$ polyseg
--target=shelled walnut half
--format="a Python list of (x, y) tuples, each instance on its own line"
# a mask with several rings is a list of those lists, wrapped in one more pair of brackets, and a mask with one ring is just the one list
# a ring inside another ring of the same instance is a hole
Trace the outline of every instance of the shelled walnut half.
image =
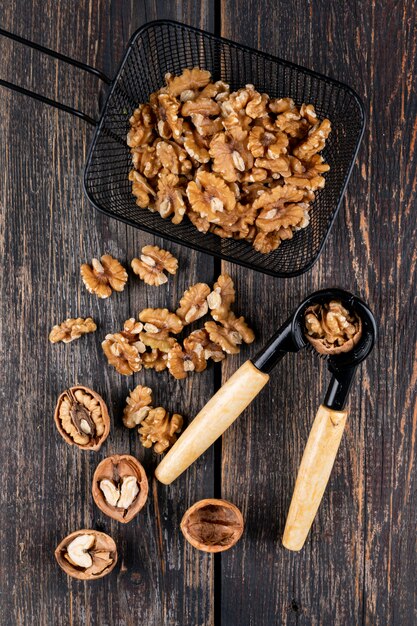
[(239, 509), (233, 504), (225, 500), (219, 499), (205, 499), (196, 503), (187, 510), (182, 519), (180, 527), (184, 536), (191, 545), (200, 550), (213, 553), (227, 550), (237, 543), (243, 533), (244, 527), (244, 522), (243, 517)]
[(178, 260), (169, 252), (159, 248), (158, 246), (147, 245), (142, 248), (140, 259), (134, 258), (131, 263), (133, 271), (147, 284), (153, 286), (159, 286), (168, 282), (168, 278), (164, 271), (168, 272), (175, 276), (178, 268)]
[(109, 255), (103, 255), (100, 261), (93, 257), (91, 265), (85, 264), (81, 264), (81, 276), (85, 286), (90, 293), (95, 294), (101, 298), (106, 298), (110, 296), (113, 290), (118, 291), (123, 291), (128, 278), (127, 272), (118, 260)]
[(85, 318), (69, 318), (60, 324), (53, 327), (49, 335), (49, 341), (52, 343), (62, 342), (67, 343), (79, 338), (85, 334), (95, 332), (97, 327), (93, 319), (91, 317)]
[(168, 412), (162, 407), (158, 407), (151, 410), (146, 418), (142, 421), (138, 430), (141, 442), (145, 448), (149, 448), (153, 445), (155, 453), (161, 454), (174, 444), (177, 438), (176, 433), (180, 432), (183, 424), (183, 420), (182, 416), (178, 414), (173, 414), (171, 418)]
[(95, 530), (83, 529), (74, 532), (67, 536), (60, 542), (55, 551), (55, 557), (62, 570), (72, 577), (81, 580), (92, 580), (101, 578), (110, 573), (116, 565), (117, 559), (117, 549), (114, 540), (107, 534)]
[(56, 407), (54, 417), (55, 423), (60, 434), (68, 444), (77, 446), (82, 449), (98, 451), (108, 436), (110, 429), (110, 420), (106, 404), (99, 394), (84, 386), (77, 385), (66, 390), (59, 396)]
[(320, 354), (336, 354), (350, 351), (358, 342), (362, 334), (362, 322), (360, 317), (354, 312), (350, 311), (344, 307), (340, 301), (331, 301), (323, 305), (317, 304), (308, 307), (305, 313), (305, 320), (306, 338)]
[(92, 484), (92, 494), (95, 503), (106, 515), (122, 523), (128, 523), (136, 516), (146, 503), (148, 492), (148, 482), (144, 468), (135, 457), (128, 455), (113, 455), (101, 461), (94, 472)]

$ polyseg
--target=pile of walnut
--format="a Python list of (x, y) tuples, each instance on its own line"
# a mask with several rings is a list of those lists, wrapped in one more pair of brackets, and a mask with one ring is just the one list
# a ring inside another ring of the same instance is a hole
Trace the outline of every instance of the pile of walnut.
[(148, 103), (139, 105), (131, 117), (127, 142), (132, 154), (133, 168), (129, 175), (137, 204), (179, 224), (186, 215), (200, 232), (211, 232), (223, 237), (248, 240), (260, 253), (268, 253), (276, 249), (282, 241), (293, 237), (294, 232), (309, 225), (309, 208), (315, 197), (315, 191), (325, 186), (323, 174), (330, 169), (320, 154), (331, 131), (329, 119), (319, 120), (312, 104), (303, 104), (299, 109), (290, 98), (272, 98), (249, 84), (233, 93), (223, 81), (212, 82), (210, 72), (197, 68), (184, 70), (180, 76), (166, 75), (166, 86), (151, 94)]
[[(159, 308), (146, 308), (139, 313), (139, 321), (133, 318), (126, 321), (121, 332), (107, 335), (102, 344), (103, 350), (109, 362), (121, 374), (130, 375), (144, 368), (152, 368), (159, 372), (167, 368), (176, 379), (185, 379), (190, 371), (201, 372), (205, 370), (210, 359), (216, 362), (223, 360), (226, 354), (238, 354), (241, 342), (250, 343), (254, 341), (254, 334), (247, 324), (244, 317), (237, 317), (231, 309), (235, 296), (234, 284), (230, 276), (223, 273), (214, 285), (212, 291), (206, 283), (198, 283), (190, 287), (184, 294), (175, 313)], [(185, 327), (206, 315), (210, 309), (213, 320), (205, 323), (203, 327), (190, 333), (181, 344), (175, 336), (182, 332)]]

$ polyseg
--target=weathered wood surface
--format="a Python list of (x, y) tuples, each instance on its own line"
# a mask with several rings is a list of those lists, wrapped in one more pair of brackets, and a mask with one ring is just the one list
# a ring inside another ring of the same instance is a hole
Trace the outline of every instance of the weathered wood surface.
[[(336, 284), (364, 296), (379, 317), (380, 344), (362, 368), (352, 391), (347, 429), (313, 530), (302, 553), (291, 554), (279, 545), (299, 461), (328, 378), (324, 364), (308, 353), (286, 359), (273, 373), (266, 389), (223, 438), (222, 449), (210, 450), (170, 488), (152, 483), (148, 505), (135, 521), (123, 528), (103, 515), (93, 504), (89, 486), (95, 466), (107, 454), (129, 451), (143, 460), (150, 476), (157, 460), (121, 425), (120, 414), (128, 390), (143, 379), (155, 389), (155, 398), (190, 417), (209, 399), (220, 378), (214, 367), (184, 383), (146, 372), (126, 381), (110, 369), (101, 355), (100, 339), (144, 306), (172, 306), (190, 280), (213, 280), (220, 266), (211, 259), (166, 243), (179, 257), (182, 269), (166, 289), (145, 288), (131, 276), (128, 290), (100, 303), (86, 292), (79, 279), (79, 262), (108, 251), (127, 263), (151, 237), (99, 215), (83, 198), (81, 176), (92, 131), (81, 121), (2, 89), (0, 95), (0, 249), (3, 260), (1, 281), (2, 433), (0, 451), (2, 481), (0, 517), (1, 625), (75, 625), (273, 626), (283, 624), (417, 624), (415, 522), (417, 514), (415, 464), (416, 444), (415, 284), (416, 100), (416, 15), (412, 0), (350, 3), (292, 2), (119, 2), (108, 0), (75, 3), (2, 1), (1, 26), (113, 74), (132, 31), (146, 21), (166, 16), (196, 25), (327, 73), (350, 84), (364, 97), (369, 124), (343, 207), (319, 262), (309, 274), (284, 282), (227, 265), (238, 286), (237, 310), (245, 313), (257, 329), (260, 345), (310, 290)], [(1, 74), (97, 115), (98, 81), (5, 41), (0, 42)], [(75, 382), (92, 386), (108, 400), (114, 427), (105, 448), (95, 455), (68, 448), (55, 431), (52, 418), (55, 400), (62, 389)], [(229, 499), (241, 508), (247, 521), (243, 538), (233, 550), (213, 558), (186, 545), (178, 530), (182, 512), (196, 500), (216, 494)], [(69, 579), (54, 564), (53, 549), (64, 535), (84, 525), (110, 532), (119, 546), (121, 561), (111, 576), (90, 585)], [(49, 346), (46, 337), (52, 324), (77, 313), (96, 317), (100, 331), (68, 346)], [(224, 381), (255, 350), (254, 346), (223, 366)]]

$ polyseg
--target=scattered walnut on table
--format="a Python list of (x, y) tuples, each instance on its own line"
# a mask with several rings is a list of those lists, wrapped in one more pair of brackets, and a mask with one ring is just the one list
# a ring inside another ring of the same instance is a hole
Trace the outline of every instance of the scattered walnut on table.
[(77, 385), (66, 390), (59, 396), (54, 415), (54, 420), (60, 434), (69, 445), (76, 445), (82, 449), (98, 451), (108, 436), (110, 429), (110, 420), (106, 404), (99, 394), (84, 386)]
[(350, 351), (359, 341), (362, 335), (362, 319), (354, 312), (352, 312), (345, 308), (340, 301), (331, 301), (322, 305), (318, 304), (308, 307), (305, 313), (305, 319), (306, 337), (318, 352), (324, 354), (336, 354)]
[(110, 573), (116, 565), (117, 559), (117, 549), (114, 540), (108, 535), (100, 531), (89, 529), (84, 529), (73, 532), (60, 542), (55, 551), (55, 557), (59, 565), (65, 573), (80, 580), (92, 580), (100, 578)]
[(141, 339), (143, 326), (142, 322), (137, 322), (133, 317), (125, 322), (123, 330), (121, 332), (106, 335), (105, 339), (102, 343), (102, 348), (110, 364), (121, 374), (126, 375), (130, 375), (141, 370), (142, 366), (141, 354), (146, 351), (146, 346)]
[(138, 385), (135, 389), (131, 391), (126, 399), (126, 405), (123, 414), (123, 423), (128, 428), (133, 428), (141, 423), (148, 414), (152, 407), (152, 391), (149, 387)]
[(102, 255), (100, 262), (97, 258), (92, 259), (91, 265), (85, 264), (81, 264), (81, 274), (84, 284), (89, 292), (96, 295), (101, 298), (106, 298), (110, 296), (113, 290), (118, 291), (123, 291), (128, 278), (127, 272), (118, 260), (109, 255)]
[(242, 342), (242, 337), (239, 332), (230, 328), (227, 328), (213, 321), (213, 322), (205, 322), (205, 328), (209, 336), (211, 341), (219, 345), (222, 349), (222, 350), (228, 354), (238, 354), (240, 350), (239, 346)]
[(62, 342), (67, 343), (79, 338), (85, 334), (95, 332), (97, 327), (94, 321), (91, 317), (85, 318), (78, 317), (80, 318), (69, 318), (67, 319), (59, 325), (55, 325), (50, 332), (49, 337), (49, 341), (52, 343)]
[(142, 356), (143, 365), (145, 369), (154, 369), (156, 372), (160, 372), (166, 369), (168, 364), (168, 357), (167, 353), (157, 348), (149, 351), (145, 352)]
[(193, 285), (186, 290), (180, 301), (180, 307), (177, 309), (176, 314), (185, 324), (189, 324), (206, 315), (208, 311), (208, 305), (207, 298), (210, 293), (210, 289), (206, 283), (198, 283)]
[(122, 523), (129, 523), (145, 505), (148, 494), (148, 482), (145, 470), (139, 461), (133, 456), (125, 454), (110, 456), (101, 461), (95, 470), (92, 482), (92, 494), (95, 503), (106, 515)]
[(216, 282), (214, 283), (212, 292), (209, 295), (207, 299), (209, 308), (210, 308), (213, 319), (218, 320), (226, 317), (231, 307), (235, 300), (235, 290), (233, 281), (229, 275), (225, 273), (220, 275)]
[(159, 286), (167, 282), (168, 279), (164, 271), (166, 271), (173, 275), (176, 274), (178, 267), (178, 260), (169, 252), (161, 249), (157, 246), (147, 245), (142, 248), (140, 259), (134, 258), (131, 263), (133, 271), (147, 284), (153, 286)]
[(220, 499), (205, 499), (196, 503), (186, 511), (182, 519), (180, 526), (182, 532), (187, 541), (194, 547), (200, 550), (213, 553), (225, 551), (235, 545), (242, 535), (244, 530), (244, 522), (243, 517), (240, 511), (235, 505), (228, 501)]
[(180, 432), (183, 424), (183, 418), (178, 414), (173, 414), (171, 418), (168, 413), (163, 407), (158, 407), (151, 410), (147, 417), (143, 420), (138, 430), (141, 442), (146, 448), (152, 447), (157, 454), (161, 454), (176, 442), (177, 437), (176, 434)]

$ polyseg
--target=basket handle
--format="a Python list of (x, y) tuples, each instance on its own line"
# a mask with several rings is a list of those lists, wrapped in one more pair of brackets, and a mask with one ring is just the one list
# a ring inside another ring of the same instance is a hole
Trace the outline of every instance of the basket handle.
[[(0, 35), (6, 37), (24, 45), (37, 50), (47, 55), (79, 68), (96, 76), (106, 84), (111, 85), (112, 81), (102, 72), (86, 64), (59, 53), (0, 28)], [(0, 79), (0, 85), (54, 107), (76, 116), (95, 126), (99, 123), (85, 113), (79, 110), (69, 106), (46, 97), (42, 95), (14, 84), (6, 80)]]

